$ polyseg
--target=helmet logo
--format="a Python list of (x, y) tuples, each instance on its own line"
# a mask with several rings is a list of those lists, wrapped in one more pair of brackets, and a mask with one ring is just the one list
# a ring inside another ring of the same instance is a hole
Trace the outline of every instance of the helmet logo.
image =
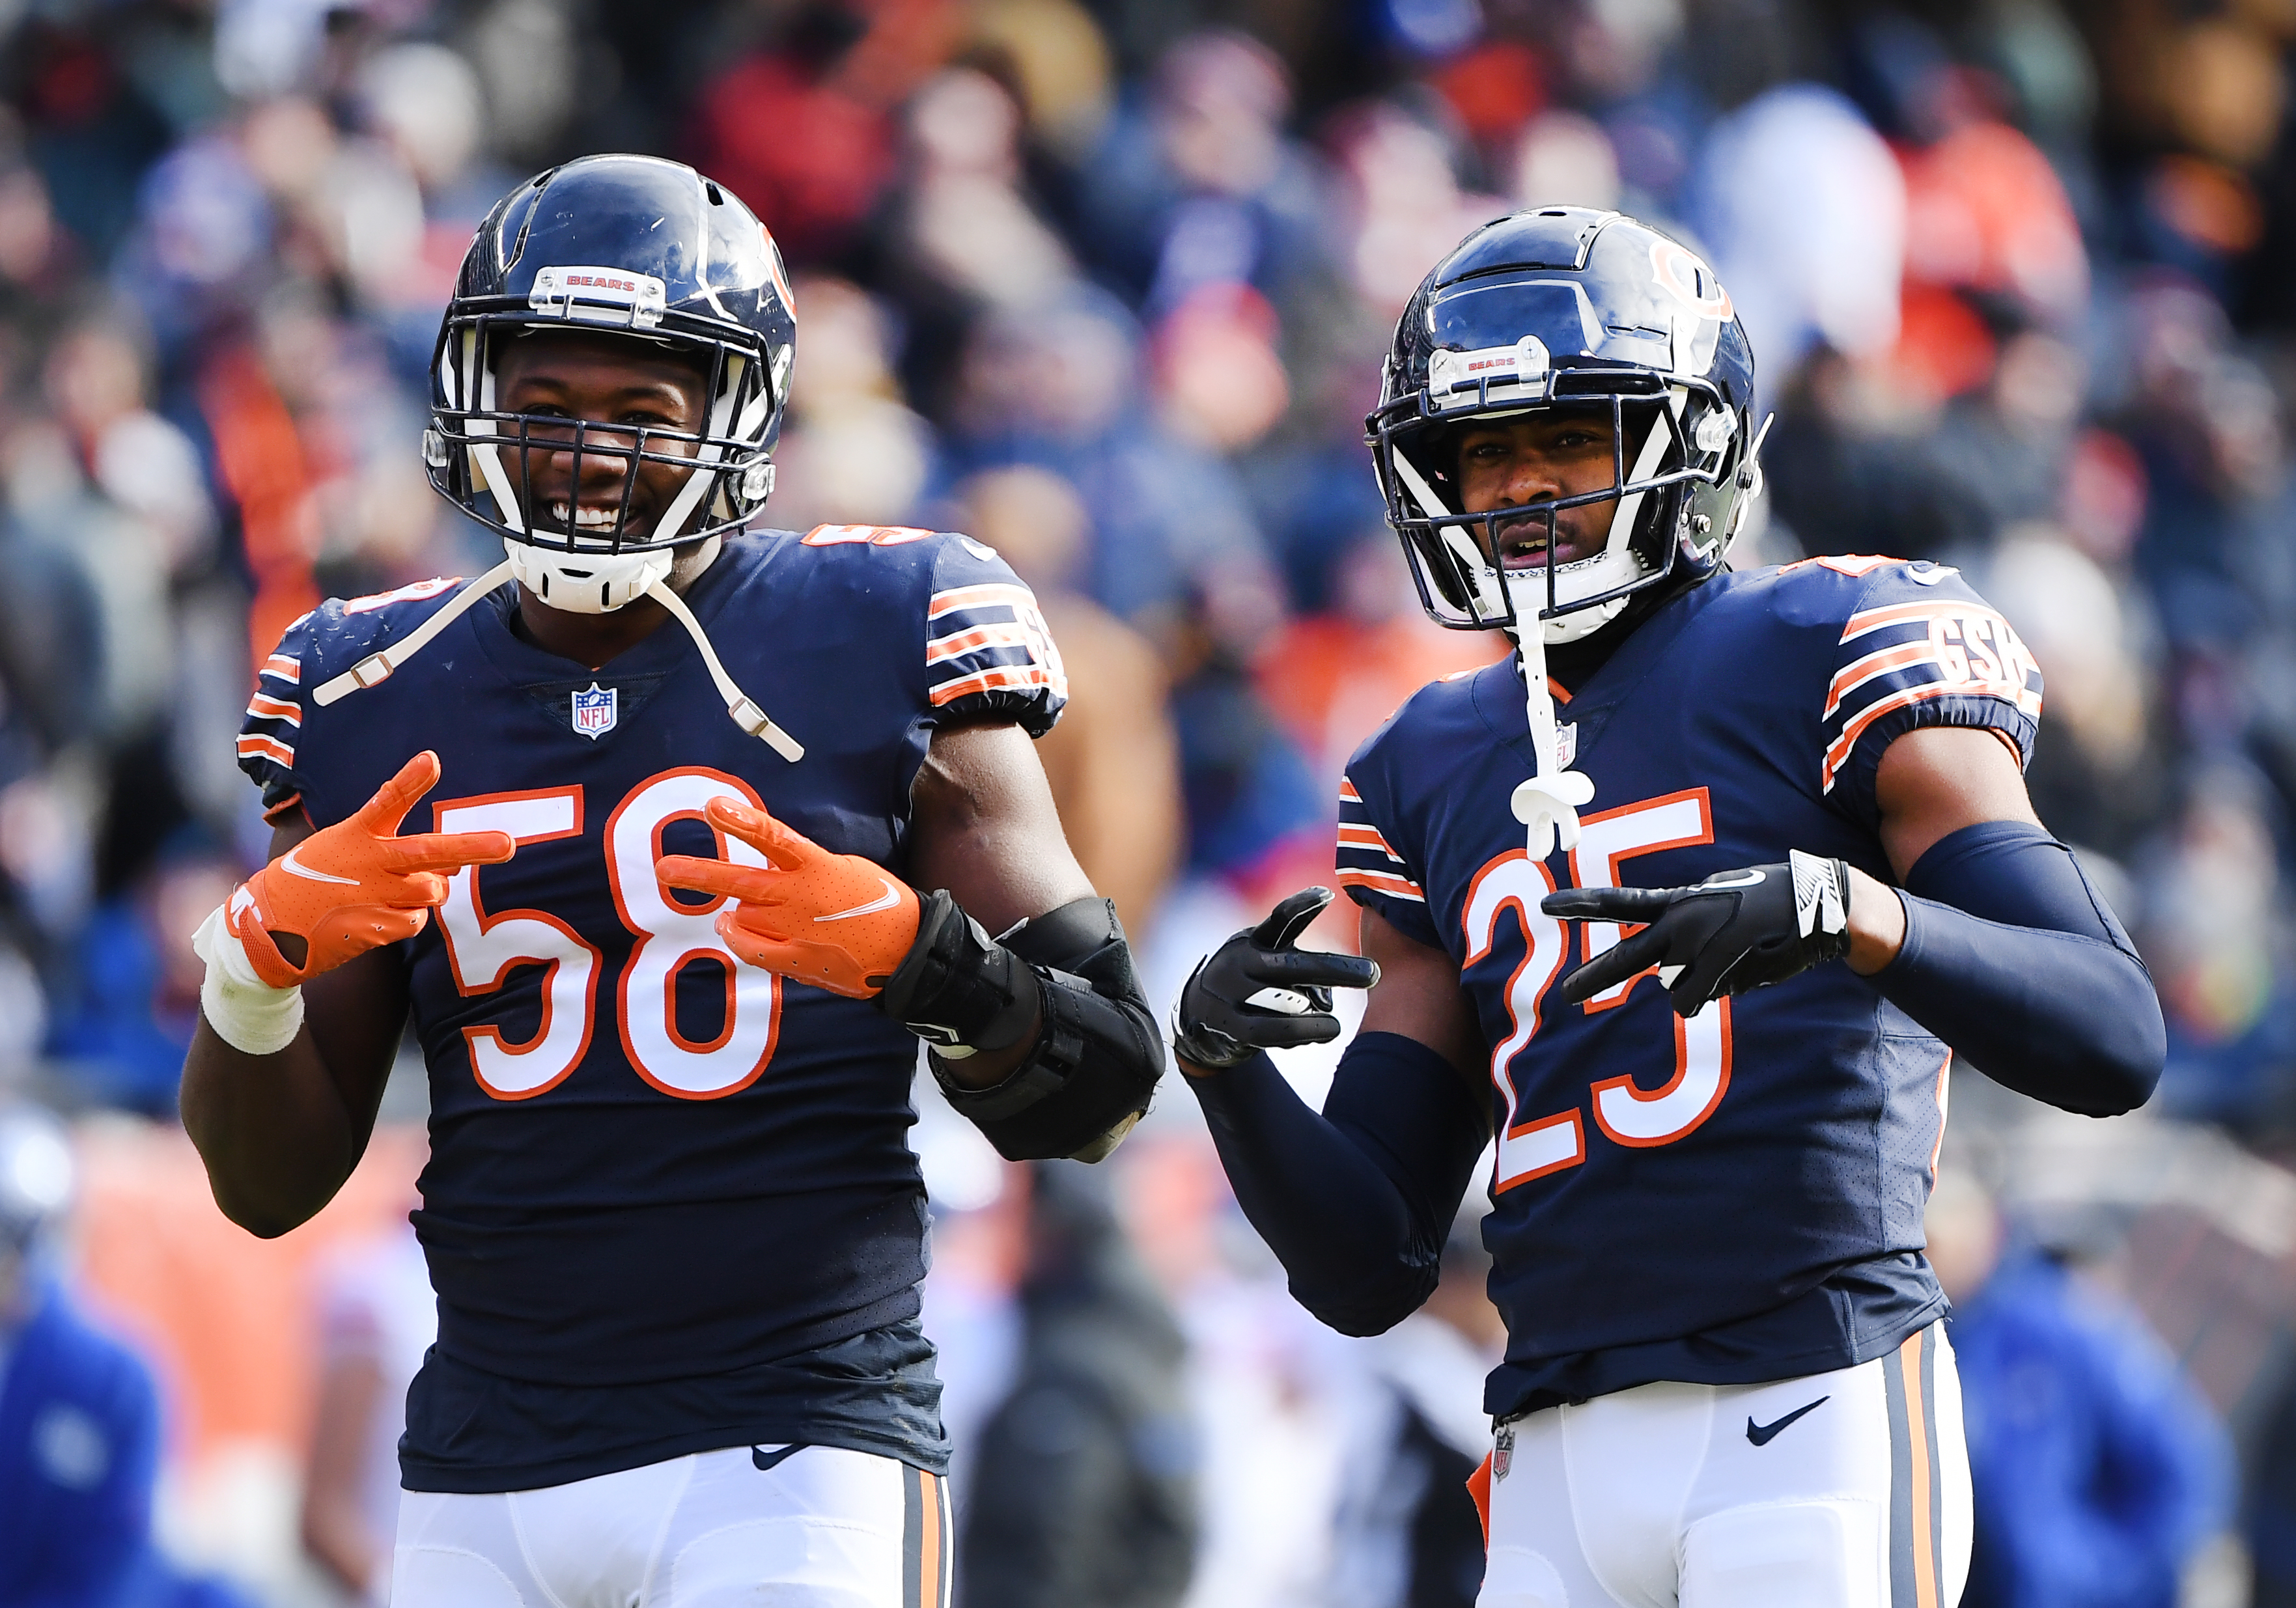
[(647, 330), (659, 324), (666, 308), (665, 282), (655, 276), (603, 266), (547, 266), (537, 270), (529, 298), (529, 308), (538, 314), (577, 322)]
[(1673, 241), (1654, 238), (1651, 246), (1652, 279), (1668, 295), (1704, 316), (1725, 321), (1734, 315), (1733, 302), (1710, 269), (1694, 255)]
[(1552, 375), (1549, 350), (1536, 335), (1527, 335), (1513, 345), (1462, 351), (1438, 349), (1430, 358), (1429, 404), (1437, 412), (1488, 404), (1499, 387), (1508, 388), (1503, 400), (1513, 403), (1544, 399)]

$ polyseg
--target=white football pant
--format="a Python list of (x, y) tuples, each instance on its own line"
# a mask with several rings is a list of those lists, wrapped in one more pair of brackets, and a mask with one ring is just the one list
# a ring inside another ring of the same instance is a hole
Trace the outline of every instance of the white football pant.
[(397, 1608), (730, 1608), (769, 1603), (779, 1608), (948, 1608), (952, 1539), (945, 1480), (890, 1458), (835, 1448), (738, 1448), (687, 1456), (559, 1486), (497, 1495), (404, 1492), (400, 1506), (390, 1603)]
[(1966, 1579), (1971, 1545), (1971, 1497), (1957, 1378), (1941, 1323), (1912, 1336), (1897, 1351), (1851, 1368), (1759, 1385), (1716, 1386), (1660, 1382), (1518, 1419), (1504, 1478), (1496, 1450), (1490, 1472), (1488, 1569), (1477, 1608), (1955, 1608)]

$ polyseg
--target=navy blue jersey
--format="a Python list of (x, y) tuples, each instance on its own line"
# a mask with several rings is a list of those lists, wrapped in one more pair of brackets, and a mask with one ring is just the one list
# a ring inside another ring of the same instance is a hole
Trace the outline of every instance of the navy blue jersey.
[[(744, 796), (830, 849), (905, 867), (911, 787), (936, 722), (987, 713), (1046, 730), (1066, 696), (1060, 664), (1029, 594), (992, 551), (964, 537), (843, 526), (735, 537), (685, 596), (736, 682), (805, 746), (795, 764), (734, 724), (687, 633), (670, 622), (594, 673), (513, 633), (514, 587), (487, 598), (382, 683), (320, 708), (311, 690), (428, 619), (453, 592), (449, 581), (323, 607), (295, 624), (267, 663), (239, 747), (274, 808), (297, 799), (316, 826), (342, 820), (417, 751), (436, 749), (443, 777), (406, 829), (506, 830), (519, 841), (510, 861), (463, 871), (424, 932), (401, 947), (431, 1087), (430, 1147), (415, 1220), (441, 1305), (437, 1350), (412, 1398), (405, 1465), (415, 1489), (496, 1490), (554, 1482), (709, 1445), (809, 1438), (784, 1410), (815, 1375), (792, 1361), (881, 1335), (871, 1362), (832, 1361), (832, 1396), (874, 1369), (898, 1396), (931, 1357), (912, 1337), (924, 1260), (925, 1200), (906, 1138), (917, 1041), (872, 1007), (733, 962), (710, 925), (718, 902), (663, 893), (652, 868), (664, 852), (761, 859), (700, 819), (712, 796)], [(922, 1438), (897, 1455), (937, 1456), (938, 1423), (910, 1411)], [(599, 1405), (619, 1391), (632, 1408), (615, 1424)]]
[(1928, 723), (1991, 728), (2029, 756), (2040, 706), (2039, 672), (2009, 626), (1948, 567), (1875, 559), (1827, 559), (1710, 580), (1660, 608), (1556, 707), (1562, 746), (1596, 786), (1577, 849), (1530, 862), (1510, 793), (1532, 770), (1521, 679), (1513, 660), (1422, 690), (1357, 752), (1343, 785), (1339, 875), (1356, 900), (1457, 963), (1490, 1051), (1496, 1159), (1487, 1238), (1496, 1260), (1491, 1288), (1511, 1337), (1488, 1401), (1501, 1415), (1663, 1379), (1726, 1384), (1788, 1377), (1867, 1360), (1939, 1315), (1945, 1303), (1923, 1258), (1923, 1214), (1943, 1126), (1948, 1051), (1843, 964), (1830, 964), (1677, 1018), (1651, 971), (1574, 1008), (1549, 992), (1566, 969), (1620, 941), (1616, 924), (1567, 924), (1540, 913), (1539, 899), (1561, 886), (1671, 886), (1806, 850), (1895, 881), (1878, 838), (1874, 778), (1882, 752), (1898, 734)]

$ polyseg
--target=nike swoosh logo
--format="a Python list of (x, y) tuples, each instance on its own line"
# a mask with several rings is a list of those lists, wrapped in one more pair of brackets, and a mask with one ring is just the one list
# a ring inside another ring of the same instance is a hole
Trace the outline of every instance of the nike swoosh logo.
[(1746, 1434), (1750, 1442), (1758, 1447), (1767, 1444), (1786, 1427), (1830, 1400), (1830, 1396), (1824, 1396), (1789, 1413), (1767, 1425), (1757, 1425), (1750, 1416), (1747, 1422)]
[(1766, 873), (1759, 869), (1748, 869), (1708, 878), (1701, 886), (1708, 890), (1757, 886), (1766, 880)]
[(296, 859), (296, 848), (291, 848), (283, 858), (283, 865), (290, 873), (307, 879), (352, 886), (358, 886), (358, 878), (333, 875), (309, 868)]
[(770, 1450), (763, 1447), (752, 1446), (752, 1465), (760, 1471), (770, 1472), (803, 1448), (802, 1444), (791, 1444)]
[(890, 881), (881, 877), (884, 891), (883, 894), (876, 900), (834, 913), (818, 916), (814, 918), (816, 923), (841, 920), (892, 909), (899, 903), (899, 893)]

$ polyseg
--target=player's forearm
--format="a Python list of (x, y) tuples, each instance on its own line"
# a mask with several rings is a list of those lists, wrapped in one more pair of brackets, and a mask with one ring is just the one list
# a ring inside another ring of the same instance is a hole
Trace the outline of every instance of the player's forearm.
[(2149, 1098), (2166, 1057), (2165, 1026), (2150, 978), (2128, 940), (2065, 848), (2036, 826), (1997, 821), (1967, 828), (1941, 841), (1907, 872), (1905, 938), (1894, 959), (1874, 975), (1884, 996), (1997, 1082), (2066, 1110), (2104, 1116), (2133, 1109)]
[(1119, 922), (1105, 899), (1076, 899), (1032, 918), (1001, 943), (992, 941), (941, 894), (928, 903), (927, 932), (880, 999), (882, 1008), (936, 1044), (1000, 1043), (996, 1060), (985, 1049), (951, 1060), (935, 1053), (931, 1064), (953, 1107), (975, 1123), (1007, 1159), (1103, 1159), (1145, 1109), (1163, 1068), (1163, 1044), (1140, 987)]
[(964, 1090), (982, 1091), (1005, 1081), (1029, 1059), (1043, 1033), (1043, 1012), (1040, 1003), (1030, 1016), (1021, 1038), (1000, 1049), (981, 1049), (962, 1059), (936, 1058), (936, 1069), (945, 1083)]
[(275, 1237), (301, 1224), (327, 1204), (357, 1163), (367, 1133), (348, 1107), (306, 1027), (284, 1050), (268, 1056), (250, 1055), (222, 1041), (202, 1016), (187, 1056), (179, 1098), (182, 1120), (207, 1169), (215, 1199), (226, 1218), (261, 1237)]
[(1484, 1136), (1454, 1073), (1434, 1052), (1397, 1034), (1361, 1034), (1344, 1057), (1324, 1114), (1308, 1108), (1263, 1053), (1224, 1071), (1210, 1072), (1184, 1061), (1241, 1207), (1286, 1269), (1293, 1295), (1324, 1324), (1351, 1335), (1382, 1333), (1422, 1305), (1437, 1283), (1441, 1246)]

